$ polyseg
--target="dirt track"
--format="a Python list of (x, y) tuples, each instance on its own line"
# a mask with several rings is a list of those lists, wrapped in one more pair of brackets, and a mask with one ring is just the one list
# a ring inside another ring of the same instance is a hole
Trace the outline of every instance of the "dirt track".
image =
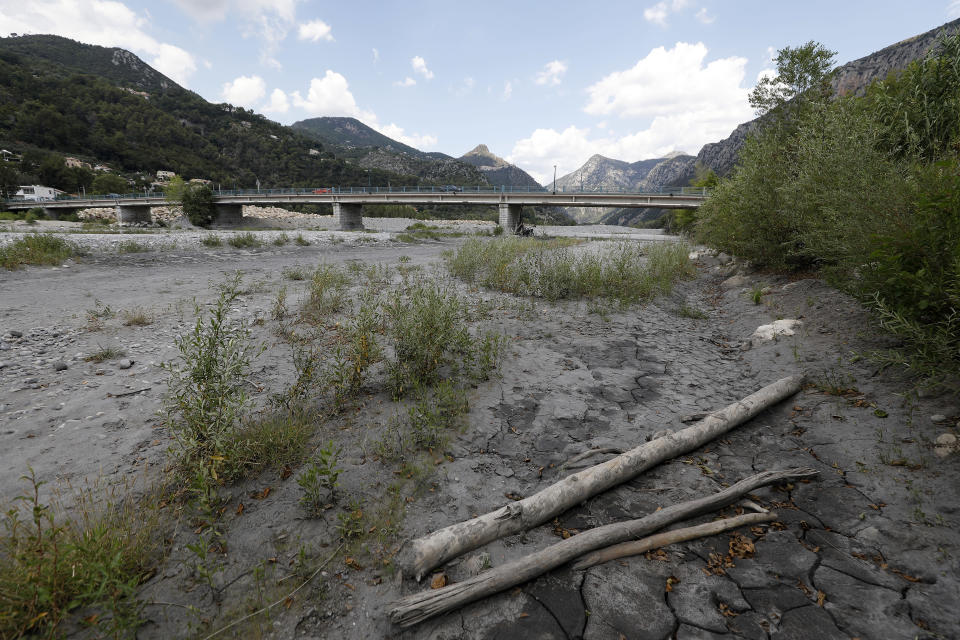
[[(557, 535), (645, 513), (737, 480), (755, 470), (801, 464), (819, 469), (820, 479), (782, 491), (768, 489), (756, 495), (779, 513), (781, 525), (742, 533), (756, 547), (752, 557), (730, 556), (730, 536), (721, 536), (578, 572), (564, 569), (401, 634), (386, 619), (386, 605), (400, 595), (423, 588), (366, 559), (364, 548), (349, 566), (341, 555), (290, 603), (245, 630), (248, 636), (346, 638), (665, 638), (669, 637), (824, 638), (958, 637), (960, 524), (956, 496), (959, 455), (938, 456), (933, 441), (943, 433), (954, 433), (960, 408), (947, 397), (905, 401), (906, 381), (852, 355), (881, 344), (874, 328), (853, 302), (817, 281), (748, 275), (736, 286), (720, 285), (734, 270), (704, 257), (696, 280), (681, 284), (671, 297), (622, 312), (590, 313), (585, 303), (548, 304), (481, 292), (469, 294), (486, 304), (485, 324), (513, 338), (499, 379), (472, 390), (468, 423), (421, 486), (409, 487), (402, 526), (396, 543), (507, 503), (506, 494), (528, 496), (560, 477), (559, 464), (590, 447), (634, 447), (659, 430), (682, 428), (682, 417), (717, 409), (784, 375), (802, 372), (816, 385), (693, 455), (670, 462), (561, 516), (556, 523), (491, 544), (485, 550), (494, 566), (557, 540)], [(409, 245), (374, 237), (369, 241), (250, 249), (180, 247), (134, 254), (97, 253), (60, 269), (35, 267), (0, 274), (0, 362), (0, 498), (10, 499), (27, 464), (48, 480), (100, 473), (109, 481), (140, 473), (146, 462), (160, 467), (170, 441), (159, 412), (167, 375), (157, 365), (176, 356), (172, 338), (192, 326), (194, 302), (211, 302), (215, 281), (240, 268), (248, 290), (236, 312), (249, 320), (266, 319), (255, 335), (272, 345), (256, 362), (254, 381), (264, 397), (290, 383), (290, 353), (273, 335), (269, 313), (285, 267), (325, 262), (398, 265), (401, 255), (428, 271), (456, 238)], [(147, 604), (141, 637), (178, 637), (221, 625), (292, 589), (294, 578), (279, 584), (303, 547), (316, 565), (337, 548), (336, 514), (349, 511), (347, 499), (321, 519), (304, 517), (296, 483), (268, 473), (242, 484), (225, 516), (227, 554), (220, 558), (212, 589), (198, 583), (181, 531), (168, 561), (142, 590)], [(381, 390), (372, 387), (353, 413), (321, 428), (320, 439), (334, 437), (343, 443), (343, 493), (369, 505), (383, 494), (382, 478), (391, 472), (370, 453), (395, 412)], [(751, 344), (753, 330), (778, 318), (800, 318), (803, 323), (796, 336)], [(146, 327), (124, 327), (120, 313), (91, 323), (87, 311), (144, 308), (155, 320)], [(123, 349), (124, 357), (96, 364), (83, 358), (106, 345)], [(448, 579), (461, 580), (471, 572), (469, 560), (447, 566)], [(749, 299), (751, 287), (771, 287), (758, 306)], [(708, 318), (690, 318), (683, 308), (702, 310)], [(826, 393), (830, 386), (851, 390), (843, 397)], [(248, 497), (271, 487), (265, 500)]]

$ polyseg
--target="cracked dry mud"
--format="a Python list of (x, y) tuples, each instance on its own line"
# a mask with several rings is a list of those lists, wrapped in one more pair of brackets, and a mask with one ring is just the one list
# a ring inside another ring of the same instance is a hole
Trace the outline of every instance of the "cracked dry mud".
[[(625, 310), (590, 314), (584, 302), (532, 303), (493, 293), (471, 292), (493, 303), (486, 323), (512, 338), (499, 378), (471, 391), (467, 428), (451, 441), (431, 476), (408, 495), (398, 546), (403, 541), (501, 506), (512, 496), (528, 496), (562, 477), (561, 463), (590, 448), (632, 448), (664, 429), (683, 428), (685, 418), (724, 406), (781, 377), (803, 372), (813, 385), (705, 447), (654, 469), (561, 515), (556, 522), (487, 545), (444, 567), (447, 579), (458, 582), (488, 563), (497, 566), (583, 529), (649, 513), (661, 506), (696, 497), (762, 469), (809, 465), (821, 473), (814, 481), (756, 491), (755, 499), (779, 513), (775, 524), (685, 543), (579, 572), (566, 568), (404, 631), (390, 625), (385, 611), (399, 596), (425, 588), (362, 556), (352, 567), (337, 555), (314, 582), (266, 618), (223, 634), (281, 638), (555, 638), (616, 639), (675, 638), (952, 638), (960, 636), (960, 516), (957, 505), (958, 455), (935, 456), (934, 441), (942, 433), (954, 433), (960, 407), (948, 396), (919, 398), (904, 394), (910, 381), (855, 355), (888, 343), (854, 302), (820, 282), (746, 273), (738, 288), (720, 286), (733, 269), (703, 257), (696, 279), (680, 284), (671, 296)], [(247, 282), (261, 283), (241, 298), (241, 315), (267, 315), (284, 266), (324, 261), (396, 264), (401, 254), (427, 266), (456, 240), (415, 245), (289, 247), (240, 252), (188, 250), (80, 262), (56, 273), (41, 267), (3, 274), (2, 331), (22, 331), (2, 352), (0, 412), (0, 490), (8, 500), (28, 462), (46, 479), (79, 477), (100, 471), (108, 481), (139, 474), (144, 462), (161, 463), (169, 438), (158, 411), (167, 375), (154, 365), (175, 355), (172, 338), (192, 323), (190, 299), (211, 300), (210, 280), (229, 268), (244, 268)], [(283, 596), (297, 580), (281, 581), (300, 544), (310, 542), (315, 566), (337, 549), (334, 511), (312, 520), (299, 508), (297, 483), (266, 473), (239, 486), (225, 518), (228, 553), (219, 560), (215, 593), (196, 583), (181, 532), (166, 563), (142, 589), (147, 622), (138, 634), (142, 639), (199, 635), (254, 609), (267, 596)], [(321, 431), (343, 443), (344, 492), (371, 505), (382, 493), (385, 467), (368, 453), (392, 415), (384, 394), (372, 390), (350, 414)], [(117, 310), (143, 305), (156, 314), (153, 326), (135, 329), (110, 320), (100, 332), (84, 330), (84, 312), (96, 300)], [(268, 393), (290, 382), (289, 350), (275, 343), (258, 361), (254, 382)], [(70, 358), (109, 343), (122, 346), (134, 363), (130, 371)], [(796, 335), (750, 346), (753, 330), (778, 318), (802, 319)], [(748, 292), (759, 285), (771, 287), (758, 306)], [(683, 307), (703, 310), (708, 318), (687, 318)], [(262, 501), (248, 497), (267, 487), (273, 491)], [(54, 359), (64, 359), (70, 368), (55, 372)], [(580, 466), (600, 462), (610, 454), (588, 458)], [(257, 578), (256, 565), (274, 571)]]

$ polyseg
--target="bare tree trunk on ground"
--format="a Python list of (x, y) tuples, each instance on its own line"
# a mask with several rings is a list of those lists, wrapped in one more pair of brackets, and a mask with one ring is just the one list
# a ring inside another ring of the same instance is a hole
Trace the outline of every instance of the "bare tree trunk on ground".
[(664, 508), (639, 519), (597, 527), (550, 546), (518, 560), (489, 570), (468, 580), (439, 589), (412, 594), (395, 603), (390, 610), (391, 621), (403, 627), (408, 627), (445, 612), (527, 581), (596, 549), (645, 536), (673, 523), (724, 507), (759, 487), (816, 475), (817, 471), (807, 468), (798, 468), (779, 471), (768, 471), (749, 477), (715, 494)]
[(582, 557), (572, 565), (573, 569), (581, 570), (619, 558), (638, 555), (650, 550), (697, 538), (710, 536), (734, 528), (775, 520), (777, 516), (774, 512), (746, 514), (709, 522), (703, 524), (669, 531), (657, 534), (635, 541), (625, 542), (592, 552)]
[(632, 449), (615, 458), (573, 474), (531, 496), (470, 520), (452, 525), (411, 542), (411, 557), (404, 568), (404, 575), (413, 575), (418, 582), (426, 572), (454, 557), (492, 541), (542, 524), (589, 498), (630, 479), (668, 459), (695, 449), (738, 426), (763, 410), (798, 392), (803, 384), (803, 376), (791, 376), (777, 381), (709, 416), (691, 426)]

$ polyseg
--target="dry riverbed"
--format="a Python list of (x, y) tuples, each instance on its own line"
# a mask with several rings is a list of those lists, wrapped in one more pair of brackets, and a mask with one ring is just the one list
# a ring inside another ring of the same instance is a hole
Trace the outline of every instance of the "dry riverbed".
[[(948, 638), (960, 635), (960, 514), (957, 504), (960, 456), (953, 445), (960, 406), (949, 396), (916, 398), (898, 372), (879, 368), (859, 354), (889, 345), (854, 302), (817, 281), (744, 273), (721, 257), (699, 256), (696, 276), (662, 299), (628, 308), (578, 301), (553, 303), (471, 288), (447, 276), (440, 254), (464, 241), (459, 236), (398, 243), (394, 235), (414, 221), (400, 221), (371, 234), (313, 230), (257, 231), (262, 247), (203, 246), (201, 231), (125, 236), (75, 236), (91, 253), (61, 265), (0, 272), (0, 498), (4, 505), (25, 488), (19, 478), (30, 467), (49, 483), (98, 479), (107, 485), (156, 482), (163, 474), (172, 440), (163, 408), (169, 373), (159, 365), (178, 359), (174, 339), (193, 329), (196, 305), (208, 310), (221, 284), (241, 270), (243, 283), (230, 317), (245, 320), (265, 350), (255, 359), (249, 390), (257, 408), (293, 384), (292, 346), (278, 334), (277, 293), (287, 286), (290, 316), (307, 296), (308, 281), (289, 277), (327, 262), (352, 274), (351, 295), (388, 292), (402, 283), (433, 278), (469, 300), (473, 333), (494, 331), (508, 337), (498, 376), (468, 386), (469, 410), (441, 448), (388, 456), (412, 401), (393, 402), (378, 370), (341, 412), (317, 427), (309, 448), (341, 447), (339, 488), (327, 507), (312, 515), (303, 508), (297, 470), (267, 470), (232, 487), (219, 518), (219, 541), (202, 559), (196, 550), (198, 523), (172, 512), (166, 559), (138, 592), (144, 604), (139, 638), (201, 637), (233, 623), (220, 637), (323, 638)], [(814, 481), (756, 491), (755, 501), (778, 512), (777, 523), (687, 543), (582, 571), (563, 569), (403, 632), (390, 625), (386, 612), (392, 600), (431, 585), (401, 578), (396, 568), (405, 541), (532, 494), (563, 477), (560, 464), (593, 447), (635, 447), (663, 429), (681, 429), (692, 416), (720, 408), (785, 375), (807, 374), (807, 389), (689, 456), (672, 460), (524, 534), (507, 537), (444, 567), (442, 581), (455, 582), (593, 526), (631, 518), (710, 492), (762, 469), (808, 466), (821, 472)], [(778, 319), (799, 319), (791, 334), (763, 341), (753, 331)], [(150, 250), (118, 253), (116, 241), (156, 244)], [(472, 232), (490, 227), (468, 222), (457, 230)], [(269, 612), (243, 619), (275, 601)], [(76, 627), (76, 637), (97, 633)], [(292, 242), (299, 231), (309, 245)], [(284, 232), (290, 242), (272, 244)]]

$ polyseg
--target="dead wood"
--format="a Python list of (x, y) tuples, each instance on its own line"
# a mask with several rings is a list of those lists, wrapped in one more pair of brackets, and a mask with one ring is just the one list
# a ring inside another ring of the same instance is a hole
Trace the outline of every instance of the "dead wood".
[(573, 457), (561, 465), (560, 469), (570, 468), (585, 459), (595, 455), (610, 454), (622, 454), (624, 450), (613, 447), (608, 447), (606, 448), (590, 449)]
[(760, 487), (815, 475), (817, 471), (807, 468), (798, 468), (779, 471), (768, 471), (749, 477), (715, 494), (667, 507), (639, 519), (597, 527), (569, 538), (518, 560), (486, 571), (475, 577), (440, 589), (432, 589), (410, 595), (393, 604), (390, 613), (391, 621), (403, 627), (408, 627), (471, 602), (527, 581), (596, 549), (645, 536), (670, 524), (727, 506), (746, 494)]
[(791, 376), (777, 381), (709, 416), (691, 426), (644, 444), (605, 462), (573, 474), (533, 495), (467, 521), (448, 526), (411, 542), (410, 558), (405, 564), (405, 575), (413, 575), (418, 582), (426, 572), (459, 555), (496, 539), (526, 530), (548, 521), (572, 507), (591, 497), (629, 480), (666, 460), (697, 448), (748, 420), (766, 408), (796, 393), (802, 386), (803, 376)]
[(641, 554), (651, 550), (694, 539), (714, 535), (730, 529), (776, 520), (776, 513), (768, 511), (764, 513), (751, 513), (713, 521), (699, 525), (677, 529), (649, 536), (639, 540), (621, 543), (589, 553), (578, 560), (571, 566), (575, 569), (581, 570), (616, 559)]

